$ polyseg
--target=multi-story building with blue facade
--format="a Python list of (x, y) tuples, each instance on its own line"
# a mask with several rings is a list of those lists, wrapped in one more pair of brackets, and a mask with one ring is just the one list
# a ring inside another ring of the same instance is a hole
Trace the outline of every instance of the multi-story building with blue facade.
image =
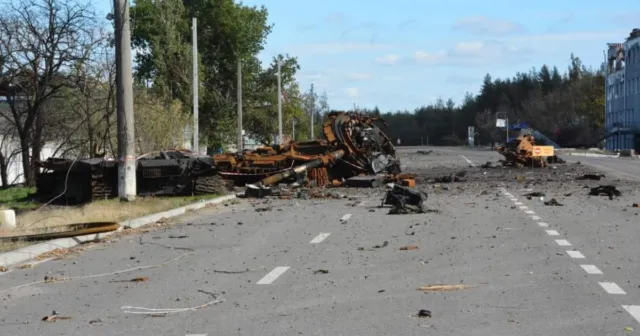
[(634, 149), (640, 152), (640, 29), (634, 29), (630, 35), (624, 43), (609, 43), (607, 55), (608, 60), (607, 69), (605, 95), (605, 125), (607, 134), (613, 134), (607, 138), (605, 147), (609, 150), (616, 151), (626, 149)]

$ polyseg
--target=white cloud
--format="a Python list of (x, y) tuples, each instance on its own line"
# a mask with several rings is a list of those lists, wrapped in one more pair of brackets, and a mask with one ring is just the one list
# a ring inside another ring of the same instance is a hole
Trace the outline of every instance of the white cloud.
[(499, 35), (524, 32), (525, 31), (524, 27), (514, 22), (507, 20), (493, 19), (483, 16), (477, 16), (475, 17), (468, 17), (458, 20), (453, 27), (454, 30), (464, 31), (476, 35)]
[(400, 59), (400, 56), (396, 54), (389, 54), (384, 56), (376, 58), (376, 62), (380, 64), (388, 65), (392, 65), (397, 63)]
[(365, 80), (370, 79), (373, 77), (372, 74), (366, 73), (352, 73), (348, 75), (348, 78), (352, 80)]
[(344, 90), (346, 91), (345, 92), (348, 97), (353, 98), (358, 97), (359, 93), (359, 92), (358, 88), (348, 88)]
[(359, 42), (329, 42), (327, 43), (319, 43), (295, 45), (291, 47), (287, 48), (292, 53), (296, 55), (309, 54), (319, 54), (342, 53), (361, 51), (383, 50), (391, 48), (391, 45)]
[(477, 66), (503, 63), (506, 61), (511, 62), (525, 60), (534, 51), (524, 49), (494, 41), (474, 41), (470, 42), (460, 42), (451, 48), (434, 52), (416, 51), (413, 56), (415, 63), (426, 65), (446, 64), (464, 66)]
[(579, 32), (559, 33), (537, 34), (515, 36), (501, 39), (506, 42), (527, 42), (540, 41), (544, 42), (557, 41), (563, 42), (586, 41), (594, 41), (606, 39), (611, 39), (615, 41), (622, 40), (627, 36), (629, 32), (620, 30), (621, 31), (601, 32)]
[(334, 12), (325, 17), (325, 20), (327, 23), (340, 24), (344, 21), (344, 16), (342, 13), (338, 12)]

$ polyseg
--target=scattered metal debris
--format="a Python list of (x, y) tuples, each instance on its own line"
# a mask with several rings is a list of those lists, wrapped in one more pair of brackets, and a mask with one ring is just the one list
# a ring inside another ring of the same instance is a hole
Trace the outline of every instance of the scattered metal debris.
[(430, 310), (422, 309), (418, 311), (417, 317), (424, 318), (431, 318), (432, 316), (432, 314)]
[(58, 315), (56, 311), (54, 310), (51, 315), (46, 316), (41, 319), (42, 321), (49, 322), (55, 322), (58, 320), (69, 320), (72, 318), (69, 316), (62, 316)]
[(560, 203), (554, 198), (553, 198), (550, 200), (543, 203), (547, 206), (564, 206), (564, 205)]
[(58, 227), (54, 229), (48, 228), (46, 233), (37, 233), (18, 235), (4, 236), (0, 236), (0, 242), (5, 242), (9, 241), (13, 242), (18, 241), (37, 241), (71, 237), (90, 234), (108, 232), (117, 230), (120, 226), (120, 225), (114, 222), (95, 222), (89, 223), (72, 224)]
[(606, 178), (604, 174), (584, 174), (584, 175), (577, 177), (576, 176), (576, 180), (601, 180), (602, 178)]
[(430, 154), (434, 151), (432, 150), (419, 150), (415, 152), (417, 153), (415, 154), (428, 155)]
[(434, 179), (434, 182), (439, 183), (445, 183), (460, 182), (464, 182), (466, 181), (465, 177), (467, 173), (466, 171), (458, 171), (460, 172), (452, 173), (452, 174), (440, 177)]
[(621, 196), (621, 192), (614, 186), (610, 185), (602, 185), (597, 187), (591, 188), (591, 189), (588, 195), (593, 196), (608, 196), (611, 201), (615, 195), (617, 197)]
[(418, 290), (426, 292), (452, 291), (465, 289), (478, 287), (475, 285), (466, 285), (462, 284), (454, 285), (450, 285), (436, 284), (434, 285), (430, 285), (422, 286), (417, 289)]
[(312, 273), (315, 274), (328, 274), (329, 272), (328, 270), (324, 269), (320, 269), (316, 270)]
[(418, 246), (414, 245), (406, 245), (408, 246), (404, 246), (398, 249), (404, 251), (413, 250), (417, 250), (419, 249)]
[(392, 207), (389, 212), (389, 214), (399, 214), (422, 213), (429, 212), (425, 204), (428, 196), (426, 192), (419, 190), (412, 190), (408, 188), (397, 185), (393, 185), (391, 189), (387, 191), (386, 195), (382, 201), (382, 206), (387, 205), (391, 205)]

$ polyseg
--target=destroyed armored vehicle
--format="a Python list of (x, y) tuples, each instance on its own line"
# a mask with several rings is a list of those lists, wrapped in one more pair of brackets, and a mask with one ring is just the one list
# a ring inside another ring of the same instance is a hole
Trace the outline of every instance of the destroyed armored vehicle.
[[(50, 158), (38, 164), (42, 171), (37, 174), (36, 183), (37, 190), (36, 197), (41, 200), (47, 201), (59, 196), (58, 200), (68, 204), (76, 204), (117, 197), (118, 193), (118, 168), (117, 161), (97, 158), (76, 161), (64, 159)], [(216, 177), (216, 171), (212, 157), (202, 156), (183, 150), (167, 150), (148, 153), (137, 158), (137, 189), (139, 195), (186, 195), (219, 192), (220, 183)]]

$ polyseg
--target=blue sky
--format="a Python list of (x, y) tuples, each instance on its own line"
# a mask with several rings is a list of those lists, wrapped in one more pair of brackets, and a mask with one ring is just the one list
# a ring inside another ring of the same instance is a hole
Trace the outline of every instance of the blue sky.
[[(266, 5), (274, 27), (261, 58), (265, 64), (277, 53), (286, 53), (297, 57), (302, 68), (297, 77), (303, 91), (314, 83), (317, 91), (326, 91), (332, 109), (343, 109), (378, 106), (382, 111), (415, 108), (435, 101), (439, 97), (452, 98), (459, 103), (466, 92), (477, 93), (486, 72), (495, 77), (510, 77), (518, 71), (525, 71), (543, 64), (556, 65), (563, 71), (567, 68), (570, 53), (574, 52), (588, 66), (598, 67), (603, 60), (603, 52), (608, 42), (623, 42), (633, 27), (640, 27), (640, 2), (625, 0), (596, 1), (592, 0), (485, 1), (457, 0), (444, 1), (414, 0), (351, 0), (347, 1), (327, 0), (321, 1), (299, 0), (244, 0), (245, 5)], [(110, 10), (111, 5), (107, 2), (96, 7), (103, 12)]]

